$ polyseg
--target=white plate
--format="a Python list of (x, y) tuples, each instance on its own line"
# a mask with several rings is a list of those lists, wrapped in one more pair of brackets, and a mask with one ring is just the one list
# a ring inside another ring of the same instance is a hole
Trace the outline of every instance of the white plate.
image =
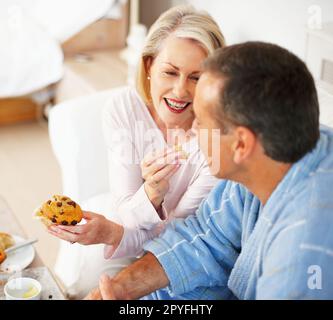
[[(31, 264), (35, 256), (35, 250), (33, 246), (29, 245), (22, 248), (18, 249), (11, 253), (9, 253), (6, 259), (0, 266), (0, 272), (4, 272), (8, 273), (20, 271), (24, 270), (27, 267)], [(15, 245), (25, 241), (25, 239), (19, 236), (13, 235), (11, 235), (15, 241)]]

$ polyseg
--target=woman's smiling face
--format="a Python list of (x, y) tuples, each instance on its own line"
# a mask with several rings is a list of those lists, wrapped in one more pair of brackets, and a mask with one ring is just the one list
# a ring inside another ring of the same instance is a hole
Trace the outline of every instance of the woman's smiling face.
[(148, 68), (151, 79), (151, 95), (154, 109), (153, 113), (157, 115), (158, 121), (163, 123), (166, 128), (180, 128), (187, 130), (190, 128), (194, 119), (193, 109), (193, 101), (196, 85), (201, 73), (201, 65), (203, 61), (207, 56), (207, 52), (194, 40), (182, 38), (178, 38), (171, 34), (169, 37), (165, 39), (159, 52)]

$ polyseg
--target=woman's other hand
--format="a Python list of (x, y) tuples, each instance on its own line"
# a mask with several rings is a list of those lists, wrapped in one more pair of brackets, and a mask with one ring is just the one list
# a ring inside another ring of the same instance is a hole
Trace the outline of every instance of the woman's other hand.
[(159, 210), (165, 196), (169, 189), (169, 180), (176, 172), (180, 166), (179, 160), (182, 158), (182, 155), (177, 151), (170, 149), (168, 150), (164, 150), (157, 152), (152, 152), (147, 155), (143, 160), (141, 164), (142, 177), (145, 181), (144, 186), (145, 191), (149, 199), (157, 211)]
[(61, 239), (74, 243), (76, 242), (84, 245), (99, 244), (101, 243), (115, 246), (118, 246), (122, 238), (124, 230), (122, 226), (107, 219), (102, 215), (90, 212), (83, 211), (83, 217), (86, 221), (86, 223), (81, 225), (72, 226), (54, 225), (48, 228), (48, 232), (53, 235)]

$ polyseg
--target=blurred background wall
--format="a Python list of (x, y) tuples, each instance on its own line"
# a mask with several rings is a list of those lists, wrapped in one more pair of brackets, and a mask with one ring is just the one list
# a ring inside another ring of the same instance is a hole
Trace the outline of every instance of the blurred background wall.
[[(324, 23), (329, 21), (333, 21), (333, 0), (295, 0), (291, 1), (287, 0), (250, 0), (190, 0), (186, 1), (182, 0), (168, 0), (173, 5), (189, 3), (206, 10), (216, 19), (225, 35), (228, 44), (251, 40), (258, 40), (274, 42), (289, 49), (302, 58), (305, 58), (306, 36), (306, 29), (309, 27), (317, 27), (320, 22)], [(146, 0), (141, 3), (152, 2), (161, 3), (158, 1), (152, 1)], [(162, 2), (169, 2), (164, 0)]]

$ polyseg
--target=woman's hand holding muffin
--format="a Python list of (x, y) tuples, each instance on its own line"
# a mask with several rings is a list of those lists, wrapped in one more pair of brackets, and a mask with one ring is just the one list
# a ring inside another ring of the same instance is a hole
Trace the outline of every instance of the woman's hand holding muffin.
[(83, 217), (87, 222), (84, 224), (74, 226), (54, 225), (49, 227), (48, 230), (49, 233), (61, 239), (74, 243), (74, 242), (79, 243), (85, 245), (97, 244), (102, 243), (115, 246), (118, 246), (122, 238), (124, 230), (122, 226), (114, 222), (107, 219), (102, 215), (86, 211), (82, 211)]
[[(82, 211), (78, 203), (66, 196), (60, 195), (54, 195), (53, 197), (41, 205), (35, 212), (35, 218), (40, 219), (48, 228), (49, 233), (61, 239), (74, 243), (76, 242), (85, 245), (104, 243), (109, 245), (118, 246), (122, 238), (124, 230), (122, 226), (107, 219), (102, 215), (97, 214), (90, 212)], [(87, 222), (84, 224), (77, 224), (81, 222), (82, 218)]]

